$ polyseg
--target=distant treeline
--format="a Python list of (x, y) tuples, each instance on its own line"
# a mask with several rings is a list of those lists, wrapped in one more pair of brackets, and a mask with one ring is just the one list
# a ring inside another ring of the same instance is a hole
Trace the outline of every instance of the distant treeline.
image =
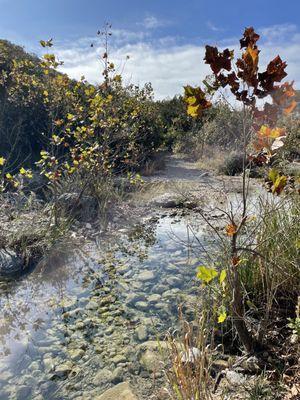
[[(76, 81), (54, 69), (58, 64), (51, 54), (46, 54), (43, 59), (25, 52), (23, 48), (4, 40), (0, 40), (0, 155), (7, 159), (6, 170), (17, 171), (21, 164), (31, 168), (40, 158), (40, 152), (44, 149), (50, 150), (53, 137), (58, 137), (65, 132), (66, 126), (65, 121), (74, 117), (74, 132), (84, 126), (96, 135), (100, 144), (99, 151), (110, 151), (119, 161), (114, 165), (138, 169), (160, 147), (189, 151), (190, 146), (195, 147), (195, 142), (199, 145), (196, 150), (200, 152), (204, 144), (210, 144), (232, 149), (238, 146), (241, 133), (241, 119), (240, 112), (231, 110), (225, 102), (220, 102), (196, 120), (187, 115), (183, 98), (179, 96), (161, 101), (154, 101), (153, 92), (150, 84), (142, 88), (132, 85), (124, 87), (120, 76), (116, 75), (111, 79), (109, 87), (103, 84), (96, 87), (90, 84), (86, 80)], [(99, 94), (110, 101), (105, 111), (93, 118), (100, 118), (103, 122), (95, 128), (95, 121), (91, 121), (90, 109), (95, 106), (95, 101), (99, 101)], [(111, 62), (109, 72), (114, 73), (114, 67)], [(105, 139), (107, 146), (102, 146)]]

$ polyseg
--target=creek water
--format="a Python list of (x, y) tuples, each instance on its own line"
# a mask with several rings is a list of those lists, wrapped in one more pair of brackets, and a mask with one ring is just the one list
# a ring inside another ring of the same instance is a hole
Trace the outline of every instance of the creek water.
[(158, 338), (163, 338), (168, 328), (176, 328), (178, 319), (178, 305), (184, 302), (187, 314), (192, 320), (200, 284), (195, 280), (195, 270), (201, 259), (202, 243), (210, 243), (204, 229), (195, 223), (194, 218), (165, 216), (142, 223), (127, 231), (121, 229), (112, 236), (99, 244), (95, 242), (87, 243), (75, 249), (57, 251), (43, 264), (27, 275), (16, 280), (0, 282), (0, 400), (54, 399), (94, 399), (112, 385), (124, 381), (129, 381), (142, 398), (149, 398), (154, 373), (158, 382), (164, 380), (160, 365), (153, 366), (145, 356), (145, 350), (149, 349)]

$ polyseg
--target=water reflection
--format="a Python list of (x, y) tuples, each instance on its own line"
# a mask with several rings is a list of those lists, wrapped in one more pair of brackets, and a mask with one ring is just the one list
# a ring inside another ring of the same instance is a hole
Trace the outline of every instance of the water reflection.
[[(140, 361), (141, 345), (162, 336), (167, 328), (176, 324), (177, 304), (183, 300), (193, 302), (198, 289), (195, 279), (195, 267), (201, 253), (201, 243), (206, 240), (204, 231), (193, 221), (181, 218), (174, 222), (174, 218), (165, 217), (139, 225), (127, 233), (119, 233), (99, 247), (92, 243), (77, 251), (56, 252), (45, 262), (29, 275), (17, 281), (1, 283), (0, 305), (2, 310), (0, 333), (0, 399), (30, 398), (35, 399), (72, 399), (80, 394), (88, 398), (100, 393), (112, 382), (130, 379), (136, 386), (147, 379), (147, 371)], [(108, 379), (100, 379), (97, 374), (101, 370)], [(116, 370), (120, 376), (112, 378)]]

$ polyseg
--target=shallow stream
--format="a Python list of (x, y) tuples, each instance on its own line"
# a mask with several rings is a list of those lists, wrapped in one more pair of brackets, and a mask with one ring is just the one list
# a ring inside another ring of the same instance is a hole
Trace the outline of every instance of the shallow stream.
[(201, 258), (201, 243), (209, 243), (204, 230), (186, 217), (162, 217), (150, 219), (128, 231), (121, 229), (104, 242), (85, 244), (84, 248), (61, 251), (51, 256), (45, 264), (26, 276), (14, 281), (0, 283), (0, 400), (54, 399), (93, 399), (117, 382), (128, 381), (143, 399), (150, 398), (154, 375), (158, 381), (162, 378), (161, 366), (153, 364), (150, 351), (158, 337), (163, 338), (168, 328), (176, 327), (178, 314), (177, 305), (183, 302), (191, 318), (199, 287), (195, 279), (195, 269)]

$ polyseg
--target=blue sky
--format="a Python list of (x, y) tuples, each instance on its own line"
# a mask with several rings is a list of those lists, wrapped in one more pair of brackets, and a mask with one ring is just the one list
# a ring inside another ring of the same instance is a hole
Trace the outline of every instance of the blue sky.
[[(64, 71), (77, 78), (84, 74), (90, 81), (97, 82), (101, 76), (97, 59), (101, 45), (96, 42), (94, 48), (90, 47), (96, 32), (106, 20), (113, 23), (113, 37), (111, 45), (112, 57), (124, 72), (125, 79), (129, 82), (143, 84), (148, 81), (152, 81), (157, 98), (163, 98), (181, 92), (185, 83), (199, 83), (209, 71), (202, 61), (204, 44), (215, 44), (221, 47), (235, 47), (244, 27), (253, 25), (264, 38), (261, 42), (262, 51), (261, 58), (263, 64), (278, 53), (289, 62), (290, 79), (294, 79), (298, 88), (300, 83), (300, 74), (298, 70), (300, 59), (300, 0), (250, 0), (248, 6), (246, 1), (236, 0), (185, 0), (56, 0), (0, 0), (0, 37), (25, 46), (27, 50), (39, 53), (38, 40), (54, 37), (55, 46), (54, 50), (65, 62)], [(123, 66), (128, 53), (131, 59)]]

